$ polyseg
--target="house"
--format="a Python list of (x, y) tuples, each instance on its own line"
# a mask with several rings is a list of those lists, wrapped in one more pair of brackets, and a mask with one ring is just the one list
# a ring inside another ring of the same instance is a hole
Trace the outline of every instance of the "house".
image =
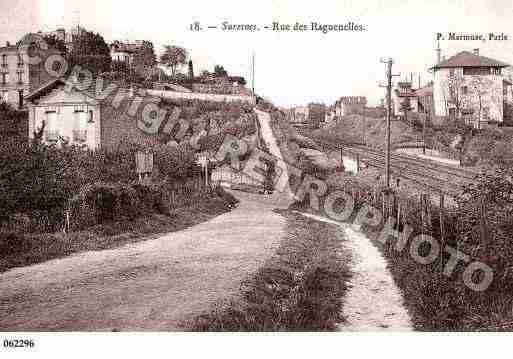
[(408, 81), (401, 81), (397, 83), (397, 87), (394, 91), (393, 102), (393, 113), (395, 117), (404, 116), (405, 109), (415, 112), (417, 111), (416, 105), (418, 103), (414, 100), (415, 96), (415, 91), (412, 87), (412, 83)]
[(307, 106), (298, 106), (292, 109), (292, 115), (290, 119), (291, 124), (298, 127), (303, 127), (308, 125), (309, 113), (309, 107)]
[[(24, 108), (24, 96), (52, 78), (46, 68), (47, 63), (46, 61), (50, 56), (60, 54), (56, 49), (42, 49), (38, 48), (32, 38), (32, 34), (28, 34), (15, 45), (11, 45), (8, 41), (4, 47), (0, 47), (0, 100), (8, 103), (19, 109)], [(39, 61), (28, 61), (37, 57), (38, 55)]]
[(59, 78), (49, 82), (31, 93), (25, 98), (29, 111), (29, 138), (33, 138), (37, 132), (43, 130), (42, 142), (59, 145), (66, 144), (80, 145), (90, 149), (109, 148), (114, 148), (123, 140), (141, 144), (153, 145), (159, 143), (158, 136), (150, 131), (146, 131), (144, 127), (147, 123), (148, 107), (152, 110), (161, 122), (165, 114), (160, 111), (158, 106), (161, 100), (154, 97), (140, 96), (132, 90), (119, 87), (114, 83), (107, 84), (101, 77), (79, 86), (71, 86), (67, 80)]
[(124, 62), (129, 69), (133, 65), (134, 61), (134, 57), (138, 50), (141, 45), (138, 45), (138, 42), (134, 43), (126, 43), (115, 40), (110, 46), (110, 54), (113, 61)]
[(510, 65), (501, 61), (481, 56), (478, 48), (471, 51), (463, 51), (445, 60), (441, 60), (441, 50), (437, 48), (437, 64), (431, 68), (434, 78), (432, 90), (435, 116), (447, 116), (464, 118), (466, 122), (472, 124), (479, 129), (482, 123), (497, 122), (503, 122), (505, 113), (504, 109), (508, 106), (508, 95), (511, 91), (511, 83), (505, 76), (504, 69)]
[(340, 117), (345, 116), (352, 114), (362, 114), (367, 104), (367, 100), (366, 97), (358, 96), (344, 96), (339, 99), (335, 104), (335, 112), (336, 116)]

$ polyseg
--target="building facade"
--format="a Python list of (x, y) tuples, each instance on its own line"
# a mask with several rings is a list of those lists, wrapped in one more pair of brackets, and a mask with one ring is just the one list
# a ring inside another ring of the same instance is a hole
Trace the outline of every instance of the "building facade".
[(446, 60), (440, 61), (440, 51), (438, 57), (438, 63), (431, 69), (433, 73), (433, 98), (435, 115), (463, 118), (468, 123), (478, 127), (485, 123), (496, 122), (503, 122), (505, 113), (504, 109), (508, 106), (508, 93), (511, 93), (511, 84), (504, 74), (504, 69), (510, 65), (503, 62), (479, 55), (479, 50), (475, 48), (473, 52), (463, 51)]
[(55, 79), (31, 93), (26, 99), (29, 113), (29, 138), (33, 138), (38, 133), (42, 131), (42, 142), (59, 146), (63, 144), (78, 145), (92, 150), (102, 148), (110, 149), (117, 146), (124, 140), (145, 145), (153, 145), (159, 142), (158, 134), (145, 131), (144, 111), (148, 110), (147, 104), (151, 104), (151, 109), (155, 110), (158, 116), (162, 115), (158, 108), (159, 98), (137, 96), (132, 90), (121, 88), (111, 87), (115, 90), (109, 90), (111, 84), (107, 85), (101, 80), (92, 81), (90, 86), (86, 89), (82, 86), (70, 86), (62, 79)]
[[(47, 69), (48, 64), (47, 60), (50, 56), (59, 54), (59, 52), (53, 49), (41, 49), (31, 42), (30, 34), (26, 36), (15, 45), (8, 43), (4, 47), (0, 47), (0, 101), (6, 102), (19, 109), (24, 108), (24, 97), (43, 83), (47, 82), (54, 77)], [(32, 60), (36, 58), (40, 59), (37, 62)]]
[(345, 116), (353, 114), (363, 114), (366, 106), (367, 105), (367, 101), (366, 97), (360, 96), (344, 96), (339, 99), (335, 104), (335, 113), (337, 117)]

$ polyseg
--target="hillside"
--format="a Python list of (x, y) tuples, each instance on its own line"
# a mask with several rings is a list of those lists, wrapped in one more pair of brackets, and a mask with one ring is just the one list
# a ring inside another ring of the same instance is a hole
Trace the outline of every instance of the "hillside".
[[(386, 143), (386, 124), (385, 119), (365, 118), (361, 115), (351, 115), (342, 117), (337, 123), (315, 131), (310, 136), (316, 139), (351, 144), (365, 144), (371, 147), (380, 148), (384, 148)], [(392, 146), (399, 146), (411, 143), (416, 143), (422, 140), (422, 133), (415, 129), (413, 129), (404, 122), (395, 120), (391, 122), (391, 136)]]

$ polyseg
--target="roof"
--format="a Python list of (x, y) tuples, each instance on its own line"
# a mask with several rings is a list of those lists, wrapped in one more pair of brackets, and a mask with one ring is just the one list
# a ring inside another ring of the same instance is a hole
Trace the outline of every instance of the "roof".
[(432, 96), (433, 94), (433, 85), (429, 85), (422, 88), (417, 89), (416, 88), (415, 93), (417, 97)]
[(360, 96), (344, 96), (339, 99), (338, 103), (349, 104), (361, 104), (365, 105), (367, 102), (367, 101), (366, 97)]
[(116, 52), (136, 53), (141, 47), (141, 45), (137, 44), (125, 43), (117, 41), (111, 44), (111, 50), (118, 51)]
[(474, 53), (467, 51), (463, 51), (443, 61), (433, 67), (433, 69), (446, 68), (469, 67), (506, 67), (510, 66), (510, 65), (501, 61), (474, 54)]
[[(117, 85), (114, 81), (110, 81), (101, 77), (91, 79), (89, 82), (84, 82), (83, 84), (86, 89), (82, 93), (94, 100), (100, 102), (104, 101), (112, 96), (119, 96), (123, 93), (128, 97), (131, 89)], [(27, 101), (31, 101), (37, 98), (44, 96), (60, 86), (66, 85), (68, 79), (62, 78), (57, 78), (50, 81), (28, 94), (25, 98)], [(105, 89), (110, 85), (114, 83), (118, 87), (107, 96), (104, 93), (101, 97), (96, 91), (98, 80), (104, 80), (100, 88)], [(162, 100), (158, 97), (145, 95), (144, 98), (146, 102), (159, 102)], [(133, 89), (135, 93), (137, 90)]]
[(12, 46), (8, 46), (0, 47), (0, 53), (11, 52), (16, 52), (18, 51), (18, 47), (14, 45), (15, 46), (11, 45)]

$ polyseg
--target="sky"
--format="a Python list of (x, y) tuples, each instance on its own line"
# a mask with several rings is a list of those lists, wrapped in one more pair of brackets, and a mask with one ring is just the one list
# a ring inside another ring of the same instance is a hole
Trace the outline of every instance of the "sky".
[[(200, 1), (150, 0), (140, 1), (118, 0), (0, 0), (0, 45), (8, 41), (15, 42), (26, 33), (63, 27), (68, 28), (78, 23), (87, 29), (102, 33), (106, 41), (143, 39), (152, 41), (158, 53), (165, 44), (184, 46), (188, 51), (197, 72), (203, 69), (212, 70), (215, 64), (222, 64), (230, 74), (243, 76), (251, 83), (251, 55), (255, 52), (255, 92), (282, 106), (305, 105), (310, 102), (333, 104), (340, 96), (367, 96), (371, 105), (378, 104), (385, 90), (378, 85), (386, 83), (385, 66), (380, 59), (391, 56), (394, 60), (393, 73), (402, 75), (393, 81), (413, 77), (416, 86), (420, 74), (422, 86), (433, 77), (426, 70), (435, 63), (436, 34), (449, 32), (466, 33), (506, 33), (510, 38), (506, 41), (441, 41), (442, 54), (449, 57), (460, 51), (479, 48), (482, 55), (513, 64), (513, 4), (511, 0), (470, 1), (466, 0), (340, 0), (336, 1), (260, 0), (234, 0)], [(339, 31), (326, 34), (316, 31), (277, 32), (262, 29), (275, 21), (284, 24), (306, 23), (343, 24), (351, 21), (366, 27), (364, 32)], [(203, 26), (218, 25), (225, 21), (234, 24), (257, 24), (262, 30), (255, 32), (230, 32), (212, 29), (198, 32), (190, 31), (190, 24), (198, 20)]]

